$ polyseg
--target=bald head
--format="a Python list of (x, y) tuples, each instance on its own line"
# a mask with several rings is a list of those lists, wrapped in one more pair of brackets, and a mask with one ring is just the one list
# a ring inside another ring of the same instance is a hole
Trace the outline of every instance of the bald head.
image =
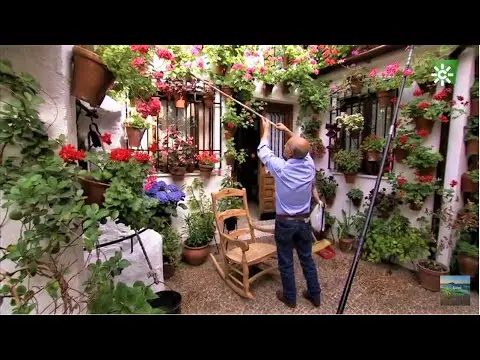
[(285, 154), (287, 158), (302, 159), (307, 155), (310, 150), (310, 143), (306, 139), (299, 136), (292, 136), (287, 142), (285, 146)]

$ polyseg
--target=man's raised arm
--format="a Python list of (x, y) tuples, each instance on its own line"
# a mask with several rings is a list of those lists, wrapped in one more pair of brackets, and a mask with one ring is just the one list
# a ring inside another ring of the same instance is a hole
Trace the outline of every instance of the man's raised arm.
[(276, 173), (280, 171), (285, 165), (285, 161), (275, 155), (269, 146), (269, 131), (270, 127), (269, 122), (262, 118), (263, 126), (263, 132), (258, 149), (258, 157), (271, 173)]

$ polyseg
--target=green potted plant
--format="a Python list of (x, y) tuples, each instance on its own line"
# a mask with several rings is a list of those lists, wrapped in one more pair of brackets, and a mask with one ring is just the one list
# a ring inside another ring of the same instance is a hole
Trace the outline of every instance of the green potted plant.
[(337, 219), (338, 229), (339, 247), (342, 252), (350, 252), (352, 248), (355, 237), (353, 234), (354, 229), (353, 222), (353, 217), (347, 216), (345, 210), (342, 209), (342, 214), (343, 222)]
[(478, 272), (479, 260), (478, 235), (478, 204), (468, 200), (463, 209), (459, 211), (455, 220), (453, 223), (453, 228), (455, 229), (458, 236), (458, 240), (456, 248), (456, 257), (460, 274), (464, 275), (468, 275), (473, 278), (477, 276)]
[(326, 152), (326, 149), (321, 138), (317, 138), (307, 135), (304, 137), (309, 141), (310, 145), (310, 154), (313, 159), (322, 159)]
[[(395, 190), (389, 191), (388, 192), (386, 188), (382, 188), (378, 193), (375, 202), (374, 210), (377, 217), (383, 219), (387, 219), (394, 213), (398, 211), (398, 206), (401, 202), (397, 193)], [(373, 188), (365, 198), (365, 200), (368, 200), (368, 205), (372, 200)]]
[(306, 108), (310, 107), (314, 113), (319, 113), (324, 111), (328, 108), (329, 104), (329, 87), (326, 83), (314, 80), (309, 77), (304, 81), (299, 83), (299, 89), (298, 102), (301, 107)]
[(337, 125), (340, 129), (343, 129), (352, 136), (356, 136), (363, 130), (364, 126), (364, 118), (362, 114), (357, 113), (349, 115), (345, 113), (341, 113), (341, 115), (336, 117)]
[(193, 159), (192, 139), (186, 140), (181, 131), (175, 129), (175, 125), (171, 125), (167, 130), (166, 135), (163, 140), (163, 148), (168, 149), (167, 152), (168, 165), (170, 173), (175, 180), (182, 180), (187, 172), (187, 166), (189, 162), (189, 154)]
[(227, 140), (233, 138), (238, 128), (247, 128), (253, 126), (253, 121), (249, 121), (248, 118), (249, 114), (242, 108), (240, 111), (237, 107), (234, 101), (228, 99), (225, 103), (225, 112), (222, 118), (222, 121), (224, 129), (225, 139)]
[(263, 95), (266, 97), (270, 96), (273, 90), (274, 86), (278, 83), (279, 83), (280, 75), (279, 70), (276, 65), (277, 64), (273, 64), (269, 66), (266, 66), (264, 72), (260, 72), (258, 76), (259, 80), (263, 81), (263, 89), (262, 87)]
[(353, 205), (357, 207), (360, 207), (364, 196), (364, 194), (362, 190), (357, 188), (353, 188), (347, 193), (347, 197), (351, 200)]
[(189, 209), (189, 213), (185, 218), (185, 227), (184, 227), (186, 239), (184, 243), (183, 257), (188, 264), (197, 266), (205, 262), (210, 252), (209, 244), (213, 239), (215, 231), (214, 218), (211, 201), (204, 191), (203, 183), (196, 177), (191, 184), (186, 187), (187, 197), (187, 204)]
[[(218, 201), (218, 208), (217, 210), (219, 213), (228, 210), (237, 209), (241, 209), (243, 206), (243, 199), (239, 197), (226, 197)], [(222, 189), (230, 188), (241, 189), (242, 185), (238, 182), (231, 176), (227, 176), (222, 179), (221, 188)], [(237, 223), (237, 217), (230, 217), (224, 221), (224, 225), (227, 231), (232, 231), (236, 229)]]
[(340, 86), (342, 89), (349, 88), (352, 94), (355, 95), (361, 93), (364, 86), (364, 83), (368, 76), (368, 73), (363, 67), (353, 66), (346, 76), (344, 80)]
[(182, 247), (181, 238), (179, 232), (171, 226), (167, 226), (162, 232), (162, 245), (163, 267), (163, 271), (164, 279), (167, 280), (175, 275), (175, 270), (181, 258), (182, 251)]
[(219, 162), (220, 160), (218, 156), (211, 151), (203, 151), (198, 154), (195, 157), (199, 164), (200, 173), (211, 174), (214, 168), (215, 164)]
[(449, 98), (451, 89), (446, 88), (438, 93), (431, 99), (423, 97), (416, 98), (405, 105), (402, 109), (402, 115), (410, 118), (414, 120), (417, 130), (422, 129), (431, 132), (435, 121), (439, 121), (445, 123), (449, 121), (449, 116), (453, 119), (464, 113), (463, 109), (453, 108)]
[(470, 90), (470, 116), (474, 117), (478, 117), (479, 115), (479, 109), (478, 105), (479, 101), (479, 81), (477, 76)]
[(435, 151), (430, 148), (423, 146), (416, 146), (415, 149), (410, 152), (405, 161), (408, 166), (417, 170), (420, 175), (433, 175), (437, 166), (440, 161), (443, 161), (443, 156), (439, 152)]
[(344, 150), (340, 150), (335, 154), (334, 159), (335, 163), (340, 171), (344, 173), (346, 183), (354, 183), (357, 174), (361, 167), (361, 162), (363, 157), (360, 150), (350, 150), (352, 151)]
[[(380, 107), (384, 107), (391, 104), (392, 95), (390, 91), (399, 88), (403, 78), (404, 70), (399, 67), (398, 63), (394, 63), (386, 66), (384, 70), (379, 74), (376, 69), (372, 69), (369, 74), (369, 77), (365, 81), (370, 91), (375, 91), (377, 95), (377, 101)], [(411, 86), (412, 81), (409, 76), (405, 85), (407, 87)], [(410, 75), (414, 72), (407, 70)]]
[(418, 130), (416, 133), (415, 131), (405, 127), (401, 127), (397, 129), (396, 135), (392, 142), (392, 147), (394, 151), (395, 160), (401, 163), (408, 155), (411, 150), (414, 149), (421, 144), (423, 140), (423, 136), (417, 135), (419, 131), (422, 135), (429, 134), (424, 132), (426, 130)]
[(380, 160), (380, 156), (383, 149), (385, 147), (386, 141), (384, 138), (381, 138), (376, 135), (370, 135), (364, 139), (361, 145), (360, 149), (366, 153), (366, 160), (370, 162), (377, 162)]
[(414, 181), (409, 181), (404, 177), (400, 175), (395, 177), (395, 174), (391, 174), (390, 181), (399, 191), (400, 197), (409, 204), (411, 210), (417, 211), (421, 210), (427, 197), (435, 193), (435, 191), (439, 189), (439, 181), (430, 175), (426, 176), (417, 176)]
[(479, 120), (478, 115), (477, 117), (471, 118), (468, 123), (466, 127), (465, 139), (466, 145), (466, 151), (467, 157), (474, 155), (479, 155)]
[(464, 173), (461, 178), (461, 189), (463, 193), (478, 193), (479, 174), (479, 170), (472, 170)]
[(478, 274), (479, 260), (479, 247), (473, 244), (471, 244), (465, 241), (460, 241), (457, 245), (457, 258), (459, 269), (460, 274), (464, 275), (468, 275), (473, 278)]
[(446, 57), (451, 50), (452, 46), (442, 46), (439, 50), (431, 51), (415, 56), (412, 62), (413, 75), (411, 76), (412, 80), (416, 82), (420, 89), (425, 93), (434, 94), (436, 90), (436, 84), (432, 75), (433, 70), (437, 62), (442, 59)]
[(338, 187), (338, 183), (336, 181), (333, 176), (327, 176), (324, 170), (320, 168), (320, 170), (316, 172), (316, 188), (320, 195), (324, 199), (326, 204), (330, 206), (332, 205), (335, 199), (336, 193)]
[(311, 138), (318, 138), (320, 129), (322, 123), (318, 116), (314, 114), (309, 116), (308, 115), (304, 116), (301, 121), (301, 129), (303, 133), (307, 136)]
[(234, 143), (233, 139), (228, 139), (226, 142), (226, 150), (224, 154), (225, 160), (226, 158), (227, 165), (233, 166), (236, 160), (240, 165), (246, 161), (246, 154), (244, 149), (237, 150), (235, 147), (235, 143)]
[(149, 122), (138, 114), (132, 114), (125, 122), (125, 126), (127, 134), (127, 138), (130, 146), (133, 147), (137, 147), (137, 148), (141, 146), (141, 141), (143, 137), (146, 130), (149, 126)]

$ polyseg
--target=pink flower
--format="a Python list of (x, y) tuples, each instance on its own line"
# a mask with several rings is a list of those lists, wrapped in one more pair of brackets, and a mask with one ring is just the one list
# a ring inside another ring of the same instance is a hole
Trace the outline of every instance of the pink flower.
[(202, 58), (200, 58), (199, 60), (198, 58), (197, 65), (200, 69), (202, 69), (204, 68), (204, 62)]
[(352, 56), (356, 56), (360, 54), (361, 53), (357, 50), (353, 50), (351, 53)]
[(184, 64), (186, 68), (191, 68), (192, 65), (191, 62), (185, 62)]
[(253, 67), (251, 67), (247, 69), (247, 72), (252, 73), (254, 73), (256, 69)]
[(161, 71), (157, 71), (156, 73), (155, 71), (154, 77), (158, 80), (163, 78), (164, 77), (164, 73)]
[(199, 50), (195, 47), (192, 47), (191, 50), (192, 55), (197, 56), (199, 54)]
[(423, 91), (419, 88), (418, 88), (414, 91), (413, 95), (417, 97), (420, 96), (424, 95), (423, 94)]
[(134, 52), (142, 53), (143, 54), (147, 54), (150, 48), (150, 45), (130, 45), (130, 49)]
[(239, 70), (243, 68), (243, 64), (235, 64), (232, 66), (232, 70)]
[(397, 98), (396, 97), (392, 97), (390, 101), (394, 104), (397, 102)]
[(148, 106), (150, 109), (149, 115), (152, 116), (158, 116), (158, 115), (162, 108), (161, 103), (158, 97), (153, 97), (149, 100), (148, 105)]
[(263, 74), (266, 72), (266, 68), (263, 66), (261, 66), (259, 70), (260, 73)]
[(404, 70), (403, 74), (406, 76), (410, 76), (413, 75), (414, 72), (413, 69), (409, 69), (411, 68)]
[(246, 81), (247, 80), (251, 80), (253, 78), (251, 74), (249, 73), (248, 72), (245, 76)]
[(168, 89), (168, 85), (167, 84), (163, 82), (158, 80), (156, 84), (157, 89), (161, 90), (162, 91), (166, 91)]
[(257, 52), (256, 52), (252, 55), (255, 57), (259, 57), (259, 53)]
[(199, 51), (201, 51), (203, 49), (203, 45), (194, 45), (194, 49), (195, 48)]
[(370, 77), (375, 77), (377, 75), (377, 71), (375, 68), (371, 70), (369, 74)]
[(245, 55), (246, 56), (251, 56), (252, 54), (253, 53), (249, 50), (246, 50)]
[(456, 180), (452, 180), (450, 184), (450, 188), (451, 186), (452, 188), (456, 186), (458, 183)]
[(317, 62), (315, 59), (311, 59), (310, 62), (313, 66), (314, 65), (318, 63)]
[(310, 45), (309, 48), (310, 52), (314, 53), (314, 54), (318, 52), (318, 46), (316, 45)]
[(319, 70), (317, 69), (315, 69), (313, 73), (316, 75), (320, 74), (319, 73)]
[(345, 59), (342, 59), (338, 60), (338, 63), (341, 64), (345, 62)]
[[(331, 91), (334, 92), (337, 90), (337, 85), (335, 84), (334, 83), (331, 87)], [(318, 69), (317, 70), (318, 72)]]
[(297, 58), (293, 60), (293, 64), (297, 64), (301, 62), (302, 60), (299, 58)]
[(283, 57), (282, 56), (278, 56), (277, 59), (277, 61), (283, 61)]
[(173, 67), (170, 63), (167, 67), (167, 68), (168, 71), (172, 71), (174, 69), (174, 65)]
[(143, 69), (146, 64), (146, 60), (144, 58), (140, 57), (136, 57), (136, 58), (132, 60), (132, 66), (137, 69)]

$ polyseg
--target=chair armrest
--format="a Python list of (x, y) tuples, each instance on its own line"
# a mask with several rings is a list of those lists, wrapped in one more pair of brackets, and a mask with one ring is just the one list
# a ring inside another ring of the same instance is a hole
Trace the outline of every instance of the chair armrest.
[(246, 241), (236, 240), (234, 239), (228, 235), (222, 233), (222, 234), (219, 235), (223, 237), (234, 245), (238, 246), (243, 252), (248, 251), (249, 247), (248, 243), (244, 242)]
[(273, 228), (274, 229), (263, 228), (257, 225), (253, 224), (252, 225), (253, 228), (262, 232), (274, 234), (275, 233), (275, 229)]

